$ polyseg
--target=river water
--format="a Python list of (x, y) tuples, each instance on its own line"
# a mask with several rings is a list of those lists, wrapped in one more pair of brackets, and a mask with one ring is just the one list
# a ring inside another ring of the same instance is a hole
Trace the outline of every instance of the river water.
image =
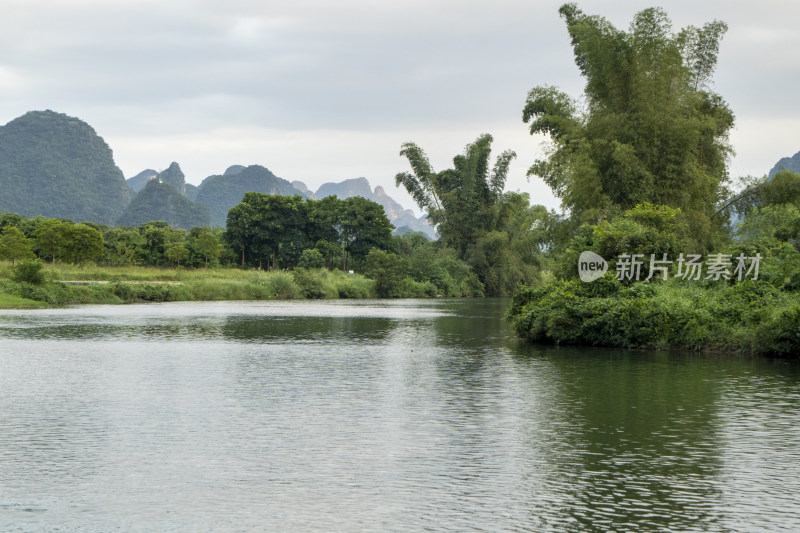
[(800, 531), (800, 364), (783, 361), (688, 354), (521, 345), (501, 319), (507, 300), (368, 301), (179, 303), (0, 312), (0, 531), (492, 531)]

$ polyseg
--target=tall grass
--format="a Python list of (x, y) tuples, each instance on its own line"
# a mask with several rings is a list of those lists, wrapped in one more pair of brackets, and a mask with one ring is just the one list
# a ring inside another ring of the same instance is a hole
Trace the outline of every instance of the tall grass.
[[(77, 303), (115, 303), (145, 301), (263, 300), (309, 298), (368, 298), (376, 296), (375, 282), (361, 275), (323, 269), (297, 269), (293, 272), (228, 269), (195, 269), (140, 267), (133, 266), (117, 267), (79, 266), (62, 264), (44, 265), (45, 283), (34, 285), (12, 281), (13, 273), (10, 263), (0, 261), (0, 292), (15, 298), (25, 298), (54, 305)], [(90, 282), (86, 284), (62, 283), (76, 281)]]
[(323, 269), (312, 269), (298, 268), (293, 271), (294, 280), (305, 298), (367, 298), (376, 297), (375, 281), (358, 274), (348, 274), (340, 270), (330, 271)]

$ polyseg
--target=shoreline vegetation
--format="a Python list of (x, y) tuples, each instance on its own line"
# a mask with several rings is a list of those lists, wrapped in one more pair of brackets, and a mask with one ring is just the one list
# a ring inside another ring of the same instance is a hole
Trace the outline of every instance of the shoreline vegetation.
[[(0, 309), (46, 307), (80, 304), (117, 304), (145, 302), (249, 300), (265, 300), (315, 298), (378, 298), (376, 281), (359, 274), (349, 274), (338, 270), (330, 271), (323, 268), (298, 268), (293, 271), (274, 271), (242, 270), (231, 268), (207, 269), (162, 268), (133, 266), (113, 267), (63, 265), (44, 265), (40, 272), (42, 276), (40, 282), (15, 281), (11, 275), (11, 264), (0, 264)], [(411, 296), (420, 296), (411, 284), (408, 288)]]
[(640, 282), (625, 286), (610, 272), (592, 284), (576, 280), (560, 280), (538, 288), (524, 287), (515, 296), (506, 317), (512, 324), (518, 336), (530, 342), (643, 349), (666, 349), (697, 352), (796, 357), (800, 351), (800, 299), (797, 294), (779, 289), (769, 282), (748, 280), (733, 284), (702, 283), (673, 279), (658, 283)]

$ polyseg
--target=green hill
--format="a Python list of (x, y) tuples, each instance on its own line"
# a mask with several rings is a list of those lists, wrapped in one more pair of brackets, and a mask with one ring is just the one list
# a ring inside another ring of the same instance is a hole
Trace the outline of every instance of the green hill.
[(196, 226), (208, 226), (210, 221), (208, 208), (204, 205), (193, 202), (179, 193), (176, 188), (159, 177), (150, 180), (134, 198), (117, 222), (118, 226), (137, 226), (147, 222), (160, 220), (166, 222), (174, 228), (190, 229)]
[(0, 211), (12, 211), (28, 216), (42, 215), (46, 217), (111, 224), (119, 217), (130, 199), (130, 191), (120, 170), (114, 163), (111, 149), (92, 127), (79, 119), (48, 110), (29, 112), (0, 128)]
[(242, 201), (245, 192), (254, 192), (292, 196), (300, 193), (287, 181), (277, 177), (265, 167), (258, 165), (253, 165), (246, 167), (239, 165), (234, 165), (227, 170), (224, 175), (214, 175), (207, 178), (200, 184), (197, 192), (196, 201), (208, 206), (210, 212), (212, 225), (225, 227), (228, 210)]

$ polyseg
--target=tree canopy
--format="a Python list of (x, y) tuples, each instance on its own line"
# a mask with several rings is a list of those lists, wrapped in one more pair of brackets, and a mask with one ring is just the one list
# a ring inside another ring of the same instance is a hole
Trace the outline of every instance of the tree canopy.
[(686, 215), (699, 244), (709, 246), (722, 222), (713, 209), (724, 193), (727, 180), (727, 159), (733, 152), (728, 143), (728, 134), (734, 123), (733, 113), (722, 98), (710, 90), (710, 81), (716, 64), (720, 40), (727, 28), (723, 22), (713, 21), (700, 28), (690, 26), (674, 34), (669, 16), (659, 8), (646, 9), (636, 14), (627, 32), (619, 30), (602, 17), (586, 15), (574, 4), (564, 4), (560, 10), (570, 36), (576, 64), (586, 81), (584, 105), (552, 86), (537, 86), (529, 92), (522, 119), (529, 124), (531, 134), (547, 134), (552, 142), (548, 158), (533, 163), (527, 174), (542, 177), (580, 222), (599, 218), (610, 210), (621, 211), (645, 202), (680, 208)]
[(481, 134), (476, 141), (467, 145), (463, 153), (453, 157), (453, 168), (435, 172), (423, 150), (414, 143), (404, 143), (399, 154), (408, 159), (413, 173), (401, 172), (396, 175), (396, 185), (404, 187), (428, 216), (446, 245), (455, 248), (462, 258), (466, 256), (469, 248), (478, 240), (480, 234), (491, 229), (496, 219), (495, 207), (502, 194), (510, 163), (517, 156), (513, 151), (507, 150), (497, 157), (494, 167), (490, 163), (492, 136), (488, 134)]
[(453, 168), (435, 172), (424, 151), (414, 143), (403, 144), (400, 154), (408, 159), (412, 172), (401, 172), (396, 175), (396, 183), (407, 190), (436, 227), (444, 245), (455, 250), (457, 257), (468, 264), (484, 286), (487, 294), (492, 296), (512, 294), (518, 283), (533, 281), (538, 275), (535, 252), (539, 251), (536, 232), (530, 231), (535, 221), (547, 215), (547, 210), (540, 206), (530, 207), (528, 195), (503, 192), (510, 164), (517, 154), (509, 150), (502, 152), (491, 166), (491, 135), (483, 134), (474, 142), (467, 145), (463, 153), (453, 157)]
[(392, 227), (381, 205), (358, 196), (341, 201), (334, 196), (328, 197), (320, 201), (304, 200), (299, 196), (294, 197), (247, 192), (241, 202), (229, 210), (227, 220), (226, 239), (230, 246), (240, 254), (242, 265), (248, 263), (255, 266), (289, 268), (297, 265), (304, 250), (318, 248), (322, 256), (331, 254), (334, 247), (345, 251), (343, 268), (347, 269), (348, 256), (358, 259), (361, 264), (372, 248), (388, 249), (393, 246), (391, 235)]
[(10, 259), (13, 266), (18, 259), (34, 259), (35, 255), (32, 250), (32, 243), (24, 234), (21, 230), (14, 226), (9, 225), (4, 227), (0, 233), (0, 259)]

